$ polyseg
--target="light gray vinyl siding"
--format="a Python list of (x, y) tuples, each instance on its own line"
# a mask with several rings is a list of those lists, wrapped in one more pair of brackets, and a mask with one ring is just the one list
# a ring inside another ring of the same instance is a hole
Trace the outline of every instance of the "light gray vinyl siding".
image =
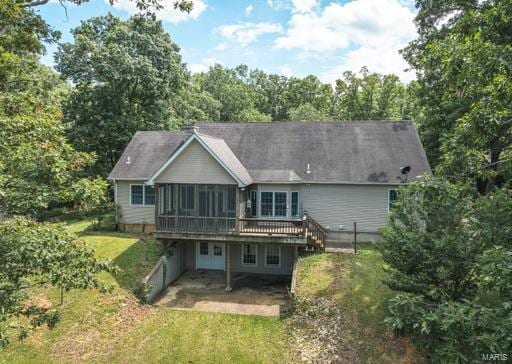
[[(241, 252), (241, 244), (229, 244), (230, 248), (231, 266), (232, 273), (253, 273), (270, 274), (291, 275), (293, 266), (293, 247), (287, 246), (281, 246), (281, 263), (279, 268), (265, 266), (265, 244), (258, 244), (257, 253), (257, 266), (245, 266), (241, 264), (242, 260)], [(196, 269), (196, 241), (190, 241), (185, 243), (186, 250), (185, 265), (187, 269)]]
[(120, 207), (121, 211), (121, 218), (120, 222), (123, 224), (154, 224), (155, 210), (155, 206), (131, 206), (130, 201), (130, 184), (144, 184), (145, 181), (141, 180), (139, 181), (116, 181), (117, 185), (117, 203)]
[(381, 186), (369, 185), (342, 185), (313, 184), (302, 186), (302, 208), (308, 212), (310, 216), (332, 232), (340, 232), (339, 226), (344, 224), (344, 231), (353, 231), (353, 223), (357, 221), (357, 229), (361, 232), (376, 232), (383, 227), (387, 220), (388, 216), (388, 191), (392, 186), (385, 185)]
[(236, 181), (230, 175), (198, 142), (194, 140), (188, 145), (164, 171), (160, 174), (156, 180), (157, 183), (183, 183), (216, 184), (236, 184)]

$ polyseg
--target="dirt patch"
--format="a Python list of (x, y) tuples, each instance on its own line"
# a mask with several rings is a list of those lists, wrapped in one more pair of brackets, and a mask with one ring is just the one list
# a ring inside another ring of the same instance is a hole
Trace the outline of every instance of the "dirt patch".
[[(111, 313), (102, 315), (102, 319), (99, 323), (97, 320), (98, 314), (94, 308), (90, 311), (85, 318), (75, 325), (57, 342), (53, 345), (51, 355), (60, 361), (69, 362), (96, 361), (105, 361), (117, 343), (123, 340), (125, 336), (140, 324), (146, 320), (153, 314), (154, 310), (151, 306), (141, 305), (133, 295), (125, 294), (119, 295), (105, 296), (101, 301), (100, 306), (107, 305), (114, 305), (118, 308)], [(115, 335), (111, 334), (115, 331)]]
[(375, 317), (369, 316), (373, 320), (370, 324), (362, 319), (367, 310), (374, 309), (364, 300), (366, 296), (363, 290), (370, 289), (363, 285), (360, 289), (355, 287), (352, 280), (355, 268), (360, 268), (364, 265), (352, 256), (346, 259), (338, 255), (324, 255), (322, 256), (312, 256), (307, 260), (300, 261), (299, 281), (296, 295), (293, 302), (293, 314), (287, 324), (291, 339), (291, 347), (299, 359), (308, 363), (363, 363), (367, 362), (390, 363), (420, 363), (424, 361), (407, 338), (396, 337), (390, 332), (383, 329)]

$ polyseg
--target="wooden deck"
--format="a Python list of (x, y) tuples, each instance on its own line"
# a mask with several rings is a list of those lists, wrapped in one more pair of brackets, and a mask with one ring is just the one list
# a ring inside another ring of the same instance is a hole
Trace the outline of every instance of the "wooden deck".
[(222, 241), (286, 243), (296, 245), (310, 245), (319, 249), (323, 249), (327, 232), (314, 220), (305, 214), (303, 219), (283, 219), (235, 218), (168, 216), (157, 216), (157, 231), (154, 235), (158, 238), (176, 239)]

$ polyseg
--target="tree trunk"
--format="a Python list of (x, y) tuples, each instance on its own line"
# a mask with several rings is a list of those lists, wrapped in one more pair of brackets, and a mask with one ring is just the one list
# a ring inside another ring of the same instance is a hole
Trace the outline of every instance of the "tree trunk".
[[(496, 172), (498, 168), (498, 164), (501, 153), (501, 148), (493, 148), (491, 152), (490, 168), (495, 172)], [(489, 194), (494, 188), (496, 184), (497, 175), (493, 175), (495, 176), (490, 177), (487, 182), (486, 185), (485, 194)]]

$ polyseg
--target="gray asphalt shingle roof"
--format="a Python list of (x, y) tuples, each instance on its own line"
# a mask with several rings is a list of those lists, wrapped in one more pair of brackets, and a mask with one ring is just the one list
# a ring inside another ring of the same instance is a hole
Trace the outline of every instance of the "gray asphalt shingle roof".
[(222, 160), (228, 169), (240, 179), (244, 185), (248, 185), (252, 183), (252, 179), (250, 175), (246, 169), (223, 139), (206, 135), (200, 133), (198, 135), (201, 139), (212, 151), (218, 158)]
[[(188, 134), (181, 132), (157, 131), (137, 131), (125, 149), (121, 157), (118, 161), (109, 175), (107, 179), (148, 179), (166, 162), (177, 148), (188, 138)], [(130, 164), (126, 163), (129, 156)]]
[[(431, 171), (417, 132), (412, 122), (372, 121), (349, 122), (310, 122), (240, 123), (202, 123), (196, 124), (199, 134), (222, 139), (232, 152), (228, 152), (222, 143), (218, 143), (220, 152), (229, 163), (235, 163), (240, 168), (234, 158), (240, 163), (245, 171), (254, 182), (352, 183), (396, 183), (401, 166), (410, 165), (409, 181), (415, 180), (417, 176)], [(118, 179), (138, 177), (145, 179), (150, 178), (187, 137), (184, 132), (138, 132), (129, 144), (109, 177)], [(125, 163), (127, 156), (131, 157), (130, 166)], [(308, 163), (310, 167), (310, 173), (306, 173)]]

